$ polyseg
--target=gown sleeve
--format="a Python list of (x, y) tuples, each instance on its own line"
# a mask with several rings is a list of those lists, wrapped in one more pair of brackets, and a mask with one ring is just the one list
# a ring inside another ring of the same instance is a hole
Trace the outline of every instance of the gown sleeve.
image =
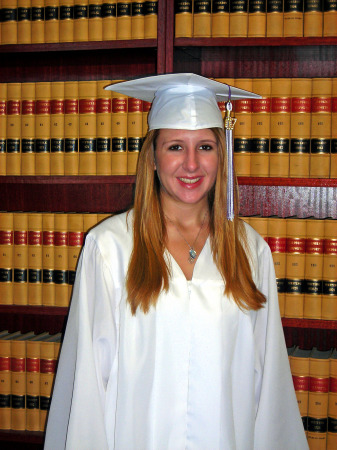
[(269, 247), (265, 246), (258, 258), (258, 288), (266, 297), (266, 306), (257, 312), (254, 333), (256, 353), (255, 357), (256, 363), (255, 371), (256, 377), (256, 415), (254, 439), (254, 449), (259, 450), (301, 450), (308, 449), (307, 443), (293, 385), (283, 331), (280, 317), (276, 282), (273, 261)]
[[(90, 450), (97, 449), (103, 450), (109, 448), (105, 423), (114, 413), (111, 409), (116, 388), (111, 386), (111, 377), (116, 370), (117, 328), (117, 304), (112, 277), (109, 269), (102, 257), (94, 238), (89, 234), (79, 260), (67, 326), (61, 352), (47, 425), (45, 444), (45, 450), (74, 449), (78, 448)], [(109, 427), (113, 427), (114, 421), (110, 421)]]

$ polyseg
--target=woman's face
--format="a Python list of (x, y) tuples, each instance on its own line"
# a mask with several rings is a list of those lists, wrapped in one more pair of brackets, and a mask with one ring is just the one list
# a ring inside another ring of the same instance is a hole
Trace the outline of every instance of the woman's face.
[(162, 199), (168, 198), (182, 204), (197, 204), (200, 202), (207, 201), (207, 195), (213, 186), (216, 180), (218, 165), (218, 149), (217, 140), (214, 134), (210, 129), (192, 130), (161, 129), (156, 141), (155, 160), (155, 166), (161, 185)]

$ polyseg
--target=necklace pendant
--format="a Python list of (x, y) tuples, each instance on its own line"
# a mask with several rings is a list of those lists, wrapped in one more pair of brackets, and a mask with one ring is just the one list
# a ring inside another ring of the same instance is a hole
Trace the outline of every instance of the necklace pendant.
[(193, 263), (197, 255), (197, 253), (192, 247), (189, 251), (189, 255), (190, 255), (188, 260), (189, 260), (190, 263)]

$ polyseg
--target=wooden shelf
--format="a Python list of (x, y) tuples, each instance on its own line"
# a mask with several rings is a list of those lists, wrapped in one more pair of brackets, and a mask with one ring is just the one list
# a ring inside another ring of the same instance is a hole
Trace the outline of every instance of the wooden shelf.
[(43, 444), (44, 438), (44, 433), (42, 432), (19, 431), (11, 430), (0, 430), (0, 442), (3, 441), (18, 442), (16, 443), (24, 442), (28, 442), (32, 444)]
[(282, 323), (283, 327), (299, 328), (322, 329), (337, 330), (337, 320), (323, 320), (309, 319), (287, 318), (282, 318)]
[(267, 47), (278, 46), (276, 47), (285, 46), (310, 46), (337, 45), (337, 37), (304, 37), (270, 38), (260, 37), (262, 38), (253, 38), (247, 37), (231, 38), (174, 38), (174, 46), (179, 47), (184, 47), (188, 46), (193, 47), (239, 47), (246, 46), (244, 47), (260, 46)]
[(238, 181), (239, 185), (269, 186), (292, 186), (315, 187), (337, 187), (337, 179), (333, 178), (331, 179), (321, 178), (323, 179), (303, 178), (281, 178), (259, 177), (238, 177)]

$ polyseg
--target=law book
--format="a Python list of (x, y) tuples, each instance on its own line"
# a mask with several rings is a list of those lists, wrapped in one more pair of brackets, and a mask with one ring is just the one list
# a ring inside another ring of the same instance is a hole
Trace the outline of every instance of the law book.
[(28, 82), (26, 83), (22, 83), (21, 88), (22, 107), (21, 122), (21, 146), (22, 150), (21, 157), (21, 175), (35, 175), (35, 116), (36, 112), (35, 91), (35, 82)]
[(304, 0), (304, 7), (303, 30), (303, 37), (323, 37), (323, 0)]
[(17, 14), (18, 0), (2, 0), (1, 3), (2, 20), (1, 21), (1, 45), (12, 44), (17, 44), (17, 24), (18, 26), (17, 18)]
[(303, 37), (303, 25), (304, 17), (303, 19), (304, 11), (304, 0), (284, 0), (284, 34), (283, 32), (284, 37)]
[(13, 258), (14, 232), (13, 213), (5, 212), (0, 212), (0, 304), (8, 305), (13, 304)]
[(45, 306), (55, 306), (55, 279), (54, 275), (55, 263), (54, 261), (55, 257), (55, 248), (54, 244), (55, 240), (55, 234), (54, 213), (43, 213), (42, 218), (43, 241), (42, 258), (43, 277), (42, 294), (42, 304)]
[(289, 177), (290, 132), (291, 97), (291, 78), (275, 78), (271, 80), (271, 111), (270, 144), (269, 176), (274, 177)]
[(59, 0), (44, 0), (45, 4), (45, 26), (44, 30), (45, 34), (45, 43), (54, 43), (59, 42), (60, 38), (59, 33), (60, 35), (59, 28), (60, 23), (59, 18)]
[(39, 431), (40, 427), (40, 404), (39, 400), (40, 394), (40, 345), (41, 341), (48, 339), (50, 336), (48, 332), (44, 332), (26, 341), (26, 430), (31, 431)]
[(75, 281), (76, 269), (81, 249), (83, 244), (84, 238), (84, 223), (83, 214), (75, 213), (77, 214), (68, 214), (68, 233), (69, 237), (68, 242), (68, 272), (69, 300), (71, 297), (72, 289)]
[(7, 83), (0, 83), (0, 176), (6, 175), (6, 132), (7, 124), (6, 126), (7, 118)]
[(335, 348), (332, 353), (330, 357), (329, 372), (330, 379), (329, 386), (329, 391), (328, 414), (328, 422), (327, 445), (327, 450), (334, 450), (337, 446), (337, 349)]
[(83, 216), (83, 231), (84, 235), (83, 239), (85, 239), (86, 234), (95, 226), (96, 226), (98, 221), (97, 216), (97, 214), (91, 213), (83, 213), (82, 218)]
[(56, 372), (57, 363), (61, 342), (61, 332), (41, 342), (40, 347), (40, 422), (39, 426), (41, 431), (45, 431), (47, 415), (49, 410), (53, 385)]
[(229, 37), (229, 0), (212, 0), (212, 9), (211, 32), (211, 36), (215, 38), (216, 37)]
[(111, 217), (111, 214), (108, 214), (101, 213), (97, 214), (97, 224), (105, 220), (110, 217)]
[(111, 130), (112, 134), (111, 149), (112, 150), (111, 157), (111, 175), (127, 175), (128, 171), (127, 160), (127, 144), (128, 104), (127, 96), (112, 91), (112, 126)]
[(309, 386), (310, 364), (309, 359), (311, 354), (311, 350), (306, 350), (296, 347), (293, 353), (290, 355), (289, 360), (292, 376), (295, 392), (300, 413), (305, 430), (307, 431), (308, 408), (309, 398)]
[(193, 0), (177, 0), (175, 3), (175, 38), (184, 37), (193, 37)]
[(193, 23), (193, 37), (211, 37), (211, 8), (212, 4), (211, 0), (194, 0)]
[(158, 0), (146, 0), (144, 8), (144, 39), (157, 39), (158, 17)]
[(151, 106), (151, 102), (143, 101), (142, 114), (142, 134), (143, 138), (145, 137), (148, 131), (148, 116)]
[(311, 121), (311, 90), (312, 80), (310, 79), (298, 78), (292, 78), (292, 85), (291, 116), (291, 130), (290, 153), (289, 177), (305, 178), (309, 177), (310, 151)]
[(14, 237), (13, 260), (13, 304), (18, 305), (28, 305), (28, 213), (14, 213), (13, 219)]
[(103, 0), (89, 0), (89, 13), (88, 18), (89, 16), (88, 25), (88, 41), (102, 41), (103, 37), (102, 7)]
[(64, 158), (64, 171), (65, 175), (78, 175), (79, 165), (79, 102), (78, 81), (66, 81), (64, 85), (64, 110), (65, 114), (64, 119), (65, 151)]
[(288, 218), (286, 226), (287, 237), (286, 248), (286, 279), (285, 312), (285, 317), (290, 318), (303, 318), (304, 294), (304, 290), (305, 284), (304, 280), (305, 270), (305, 256), (306, 234), (306, 222), (304, 219)]
[(21, 83), (7, 83), (7, 111), (6, 132), (7, 138), (6, 149), (7, 153), (6, 160), (6, 175), (21, 175)]
[(31, 30), (32, 42), (33, 44), (38, 43), (45, 43), (45, 33), (44, 31), (45, 25), (44, 21), (45, 17), (44, 0), (31, 0), (32, 4), (32, 17)]
[(267, 9), (266, 0), (250, 0), (249, 3), (248, 27), (248, 37), (266, 37), (266, 22), (267, 16), (266, 11)]
[(337, 304), (336, 300), (337, 292), (337, 247), (336, 224), (336, 220), (328, 219), (324, 219), (324, 245), (323, 268), (323, 285), (322, 308), (322, 320), (337, 320)]
[(111, 175), (111, 129), (112, 125), (111, 120), (111, 91), (103, 89), (111, 82), (108, 80), (97, 81), (97, 94), (96, 117), (97, 150), (96, 160), (97, 162), (97, 175)]
[(117, 40), (128, 40), (132, 38), (131, 23), (131, 0), (117, 0), (117, 13), (116, 36)]
[(229, 32), (229, 37), (248, 37), (248, 0), (230, 0), (230, 9)]
[(35, 160), (35, 169), (36, 175), (50, 175), (50, 164), (51, 124), (51, 82), (36, 82), (36, 110), (35, 133), (35, 149), (36, 153)]
[(102, 40), (116, 40), (117, 34), (117, 0), (108, 0), (102, 4)]
[(267, 0), (266, 8), (267, 12), (266, 27), (266, 37), (283, 37), (283, 20), (284, 22), (283, 13), (283, 0)]
[(28, 305), (42, 305), (42, 292), (43, 270), (43, 234), (42, 213), (29, 213), (28, 216)]
[(64, 175), (64, 166), (65, 144), (64, 130), (65, 124), (65, 118), (64, 114), (65, 110), (64, 105), (65, 102), (64, 97), (64, 82), (51, 82), (51, 126), (50, 131), (51, 139), (50, 170), (50, 175)]
[(59, 38), (60, 42), (74, 42), (74, 0), (59, 0), (59, 17), (60, 21), (59, 26)]
[(74, 0), (74, 42), (88, 41), (89, 37), (88, 17), (89, 5), (88, 0)]
[(323, 36), (326, 37), (337, 36), (337, 4), (335, 0), (324, 0), (323, 5)]
[(63, 213), (54, 213), (54, 220), (55, 236), (54, 241), (55, 248), (54, 259), (54, 271), (55, 293), (55, 306), (62, 307), (69, 306), (69, 294), (68, 271), (68, 215)]
[[(237, 121), (234, 127), (234, 163), (237, 176), (250, 176), (251, 151), (252, 137), (252, 122), (251, 118), (252, 114), (252, 99), (243, 99), (234, 101), (234, 114), (237, 120)], [(252, 79), (235, 79), (235, 87), (246, 90), (251, 91), (253, 90)]]
[(136, 174), (138, 157), (141, 149), (142, 143), (142, 130), (143, 132), (142, 123), (143, 116), (142, 113), (142, 100), (137, 99), (129, 97), (128, 100), (127, 128), (128, 138), (127, 144), (128, 148), (127, 159), (127, 171), (128, 175), (132, 175)]
[(254, 230), (262, 236), (267, 243), (269, 238), (268, 231), (268, 226), (269, 218), (257, 216), (252, 216), (250, 217), (249, 218), (249, 223), (254, 229)]
[(258, 79), (253, 79), (252, 84), (253, 92), (261, 95), (262, 99), (252, 99), (252, 130), (251, 153), (250, 176), (257, 177), (265, 177), (269, 176), (269, 165), (270, 143), (270, 124), (271, 119), (270, 115), (271, 109), (271, 79), (267, 78), (262, 78)]
[(21, 333), (18, 331), (13, 333), (9, 333), (5, 332), (0, 337), (0, 430), (7, 430), (11, 429), (11, 340), (20, 335)]
[(97, 91), (97, 81), (78, 81), (79, 89), (79, 175), (96, 175), (97, 171), (96, 164), (97, 140), (96, 113)]
[(332, 78), (312, 78), (312, 101), (311, 124), (311, 143), (310, 166), (310, 178), (328, 178), (330, 173), (330, 160), (331, 138), (332, 129), (331, 128), (331, 122), (332, 106), (331, 102), (332, 90)]
[(131, 7), (131, 39), (144, 39), (145, 27), (144, 28), (145, 18), (145, 1), (136, 0), (132, 0)]
[(307, 436), (309, 447), (316, 449), (326, 449), (327, 433), (327, 416), (328, 410), (329, 388), (330, 360), (331, 350), (321, 351), (314, 347), (309, 358), (309, 371), (310, 375), (309, 380), (309, 392), (308, 415), (308, 429)]
[(30, 44), (32, 39), (31, 34), (31, 0), (18, 0), (17, 19), (17, 44)]
[(286, 240), (287, 234), (286, 223), (286, 219), (271, 217), (268, 220), (268, 243), (272, 254), (274, 265), (277, 285), (278, 293), (278, 297), (281, 317), (284, 317), (286, 282)]
[(337, 178), (337, 78), (332, 78), (332, 104), (331, 127), (332, 131), (331, 148), (330, 174), (330, 178)]
[(307, 230), (305, 264), (305, 281), (304, 312), (304, 318), (309, 319), (321, 319), (322, 299), (323, 277), (323, 262), (324, 240), (324, 220), (307, 219), (306, 224)]

